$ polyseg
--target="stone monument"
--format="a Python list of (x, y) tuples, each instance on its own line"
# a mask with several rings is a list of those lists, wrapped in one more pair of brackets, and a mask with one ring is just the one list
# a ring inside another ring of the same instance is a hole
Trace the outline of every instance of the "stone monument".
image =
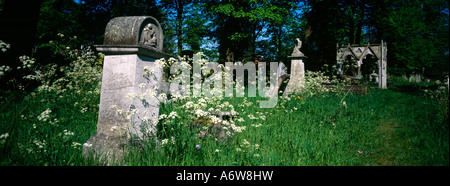
[[(367, 55), (371, 55), (377, 60), (376, 64), (378, 68), (378, 80), (379, 88), (386, 89), (387, 87), (387, 43), (382, 40), (380, 44), (374, 44), (368, 43), (365, 45), (352, 45), (342, 46), (337, 44), (336, 62), (337, 70), (337, 75), (343, 75), (344, 70), (343, 69), (343, 63), (349, 56), (355, 63), (349, 65), (357, 65), (357, 75), (353, 79), (359, 79), (362, 77), (361, 66), (363, 65), (363, 61)], [(365, 65), (371, 65), (370, 63)]]
[(298, 93), (304, 88), (305, 78), (304, 60), (307, 58), (300, 50), (302, 45), (302, 41), (298, 38), (296, 38), (295, 46), (291, 56), (287, 56), (291, 59), (291, 68), (290, 79), (285, 90), (283, 94), (285, 97), (292, 93)]
[[(160, 24), (155, 18), (148, 16), (130, 16), (128, 17), (117, 17), (112, 19), (106, 26), (104, 39), (104, 44), (95, 46), (98, 51), (105, 54), (104, 61), (100, 103), (99, 114), (97, 128), (97, 134), (89, 139), (83, 146), (83, 152), (84, 156), (91, 155), (102, 161), (106, 160), (110, 163), (118, 162), (122, 157), (127, 147), (148, 136), (156, 136), (156, 124), (159, 114), (159, 101), (155, 98), (153, 94), (144, 99), (136, 95), (144, 95), (153, 90), (157, 92), (161, 91), (163, 70), (154, 63), (157, 59), (170, 57), (169, 55), (162, 52), (163, 44), (163, 33)], [(121, 116), (119, 112), (128, 113), (128, 117)]]

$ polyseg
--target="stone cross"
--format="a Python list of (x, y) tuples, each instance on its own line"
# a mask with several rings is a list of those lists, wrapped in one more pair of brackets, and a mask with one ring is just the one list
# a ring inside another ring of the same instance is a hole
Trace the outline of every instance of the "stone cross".
[(97, 128), (97, 134), (89, 139), (83, 146), (83, 152), (84, 156), (93, 155), (102, 161), (106, 160), (110, 163), (118, 162), (122, 157), (127, 147), (148, 136), (156, 136), (156, 125), (159, 115), (159, 101), (156, 97), (164, 85), (162, 81), (163, 73), (162, 68), (155, 63), (157, 59), (170, 57), (169, 55), (162, 52), (163, 40), (163, 33), (160, 24), (155, 18), (148, 16), (131, 16), (127, 17), (117, 17), (112, 19), (106, 26), (105, 33), (104, 44), (95, 46), (98, 51), (105, 54), (104, 61), (99, 113)]

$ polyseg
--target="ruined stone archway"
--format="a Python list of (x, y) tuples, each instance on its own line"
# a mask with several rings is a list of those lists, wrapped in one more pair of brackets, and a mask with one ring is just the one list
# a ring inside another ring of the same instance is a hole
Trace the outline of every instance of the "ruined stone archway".
[(337, 67), (337, 74), (340, 75), (344, 74), (345, 66), (345, 61), (350, 58), (355, 60), (354, 64), (351, 63), (351, 65), (356, 65), (357, 71), (352, 78), (357, 79), (361, 79), (363, 76), (361, 68), (365, 59), (369, 56), (373, 56), (376, 61), (378, 71), (377, 75), (379, 88), (383, 88), (383, 89), (387, 88), (386, 84), (387, 76), (386, 72), (387, 64), (387, 47), (386, 42), (382, 41), (381, 44), (372, 44), (368, 43), (367, 45), (350, 45), (344, 46), (337, 44), (337, 53), (336, 57)]

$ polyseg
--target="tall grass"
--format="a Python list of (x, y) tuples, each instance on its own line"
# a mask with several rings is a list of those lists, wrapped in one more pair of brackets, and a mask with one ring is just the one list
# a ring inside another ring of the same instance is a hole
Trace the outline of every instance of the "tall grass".
[[(366, 95), (324, 93), (319, 95), (305, 98), (298, 96), (290, 99), (280, 99), (278, 105), (272, 109), (259, 109), (258, 102), (261, 98), (224, 98), (220, 103), (229, 102), (239, 114), (234, 120), (238, 126), (246, 126), (242, 132), (234, 132), (232, 136), (222, 141), (217, 141), (215, 134), (206, 132), (204, 136), (198, 137), (206, 129), (193, 125), (192, 114), (181, 107), (186, 101), (175, 102), (169, 105), (161, 105), (160, 115), (176, 112), (178, 116), (169, 123), (159, 125), (158, 142), (153, 137), (143, 143), (143, 148), (132, 150), (120, 165), (154, 165), (158, 166), (173, 165), (249, 166), (248, 165), (262, 166), (345, 165), (449, 165), (448, 113), (443, 113), (442, 101), (419, 93), (403, 92), (395, 88), (386, 90), (373, 89)], [(85, 95), (67, 95), (61, 98), (54, 94), (14, 94), (10, 92), (2, 92), (2, 102), (0, 118), (0, 134), (8, 133), (8, 137), (2, 139), (1, 148), (1, 165), (96, 165), (98, 163), (82, 158), (82, 145), (90, 136), (95, 135), (99, 107), (91, 107), (83, 112), (79, 104), (97, 105), (99, 101), (98, 95), (87, 100)], [(166, 144), (160, 145), (163, 139), (167, 139)], [(52, 110), (46, 117), (46, 109)], [(247, 106), (241, 103), (252, 103)]]
[[(370, 89), (367, 95), (353, 94), (349, 92), (329, 92), (318, 83), (323, 80), (321, 73), (308, 73), (315, 77), (308, 77), (308, 92), (287, 98), (280, 98), (275, 108), (265, 109), (259, 108), (260, 97), (192, 98), (161, 104), (157, 136), (145, 139), (139, 147), (131, 148), (119, 165), (145, 165), (166, 166), (175, 165), (188, 166), (192, 165), (229, 166), (287, 166), (324, 165), (328, 166), (345, 165), (435, 165), (440, 166), (449, 164), (448, 90), (435, 83), (410, 83), (395, 79), (395, 84), (386, 90)], [(65, 53), (72, 55), (73, 61), (68, 67), (58, 68), (54, 66), (40, 68), (40, 73), (28, 77), (40, 83), (39, 87), (32, 91), (19, 90), (15, 91), (0, 90), (0, 165), (47, 165), (52, 166), (105, 165), (82, 156), (82, 144), (95, 134), (98, 115), (102, 55), (96, 56), (91, 53), (79, 54), (72, 50)], [(226, 136), (221, 136), (210, 127), (214, 123), (192, 111), (209, 109), (236, 112), (240, 114), (220, 127)]]
[[(169, 143), (163, 148), (147, 148), (142, 152), (137, 152), (128, 158), (126, 165), (205, 165), (276, 166), (283, 165), (292, 166), (317, 165), (448, 165), (448, 124), (437, 116), (439, 109), (431, 98), (414, 95), (410, 95), (392, 90), (384, 90), (374, 89), (367, 95), (349, 95), (345, 97), (345, 106), (340, 102), (344, 95), (324, 94), (306, 99), (299, 99), (283, 100), (275, 109), (260, 109), (256, 106), (246, 107), (240, 116), (246, 120), (239, 125), (247, 126), (243, 133), (237, 133), (230, 139), (224, 142), (216, 142), (213, 136), (209, 139), (198, 139), (199, 130), (189, 125), (193, 121), (180, 119), (176, 123), (183, 125), (175, 130), (165, 129), (175, 136), (174, 144)], [(179, 105), (174, 104), (170, 107), (165, 107), (160, 111), (167, 114), (174, 111)], [(245, 101), (241, 98), (228, 98), (230, 103), (236, 105)], [(245, 98), (256, 105), (257, 98)], [(250, 119), (248, 115), (252, 115), (259, 119)], [(200, 149), (195, 148), (198, 144), (202, 145)], [(179, 109), (180, 116), (185, 113)], [(266, 116), (264, 121), (260, 116)]]

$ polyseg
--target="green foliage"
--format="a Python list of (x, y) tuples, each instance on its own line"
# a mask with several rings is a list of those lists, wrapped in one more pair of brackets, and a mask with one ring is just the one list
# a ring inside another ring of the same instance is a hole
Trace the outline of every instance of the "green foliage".
[[(206, 38), (211, 30), (210, 28), (209, 15), (205, 8), (203, 3), (198, 3), (194, 1), (163, 0), (161, 2), (161, 8), (166, 15), (162, 22), (163, 27), (165, 27), (165, 42), (171, 43), (165, 46), (167, 51), (174, 56), (181, 55), (182, 50), (190, 50), (194, 52), (200, 52), (202, 45), (207, 43)], [(205, 53), (207, 49), (203, 48)]]
[[(292, 0), (288, 1), (254, 0), (238, 1), (234, 0), (218, 1), (138, 0), (112, 1), (104, 0), (84, 1), (46, 0), (41, 3), (36, 36), (34, 57), (41, 64), (50, 61), (61, 61), (59, 53), (50, 53), (48, 40), (57, 40), (57, 33), (79, 37), (69, 45), (89, 47), (103, 42), (104, 28), (110, 19), (119, 16), (150, 15), (161, 21), (165, 37), (165, 52), (178, 56), (184, 50), (201, 51), (211, 58), (226, 61), (230, 51), (234, 54), (235, 60), (246, 61), (260, 60), (285, 62), (292, 51), (294, 38), (301, 38), (303, 42), (302, 52), (309, 57), (305, 67), (309, 70), (318, 70), (325, 64), (332, 66), (335, 62), (335, 43), (345, 44), (380, 43), (382, 39), (388, 43), (388, 72), (394, 75), (421, 71), (424, 66), (426, 75), (438, 78), (444, 72), (448, 71), (448, 2), (444, 0), (435, 1), (431, 0), (409, 1), (398, 0), (390, 1), (385, 0), (325, 1), (306, 1)], [(15, 54), (14, 59), (26, 53)], [(16, 68), (10, 64), (6, 65)]]
[(281, 29), (286, 29), (285, 25), (290, 19), (295, 20), (294, 11), (295, 3), (290, 1), (285, 1), (281, 2), (277, 1), (235, 1), (231, 0), (207, 5), (208, 9), (215, 15), (214, 20), (216, 35), (219, 41), (219, 50), (220, 56), (219, 61), (225, 61), (229, 52), (233, 52), (235, 60), (246, 61), (252, 61), (258, 58), (262, 58), (270, 60), (281, 60), (284, 49), (282, 43), (292, 47), (292, 43), (295, 39), (295, 37), (291, 40), (282, 40), (283, 33), (286, 33)]
[(430, 1), (426, 0), (418, 1), (405, 1), (401, 0), (395, 1), (378, 0), (374, 1), (357, 0), (355, 1), (335, 1), (331, 2), (321, 1), (306, 1), (310, 9), (305, 12), (303, 29), (307, 31), (304, 36), (304, 53), (313, 63), (308, 64), (307, 69), (314, 70), (319, 70), (322, 65), (327, 64), (330, 66), (335, 62), (335, 51), (336, 43), (347, 44), (380, 43), (382, 39), (387, 43), (388, 53), (388, 70), (390, 74), (400, 75), (413, 72), (420, 73), (423, 67), (428, 71), (432, 71), (436, 74), (448, 71), (442, 59), (448, 59), (448, 2), (444, 1)]
[[(24, 91), (24, 88), (14, 91), (2, 91), (0, 95), (1, 107), (1, 117), (0, 129), (2, 134), (7, 134), (8, 138), (4, 138), (0, 147), (1, 153), (1, 159), (0, 164), (5, 165), (85, 165), (91, 163), (81, 157), (82, 145), (90, 136), (95, 135), (95, 127), (98, 115), (98, 108), (100, 92), (100, 82), (102, 69), (98, 59), (104, 58), (100, 55), (98, 56), (91, 52), (80, 53), (64, 45), (56, 45), (62, 47), (64, 57), (72, 59), (69, 65), (59, 67), (55, 64), (41, 65), (34, 63), (34, 59), (25, 56), (21, 56), (22, 67), (22, 73), (29, 73), (22, 78), (32, 81), (38, 82), (40, 86), (31, 92)], [(26, 84), (18, 86), (26, 87)]]
[[(394, 1), (383, 19), (387, 25), (386, 34), (387, 39), (392, 44), (388, 45), (391, 59), (395, 62), (390, 66), (393, 68), (392, 72), (396, 74), (409, 73), (415, 71), (419, 74), (423, 67), (429, 69), (434, 65), (439, 62), (439, 58), (443, 58), (445, 55), (448, 56), (448, 2), (440, 1), (413, 1), (409, 2), (398, 1)], [(446, 8), (447, 13), (444, 12)]]
[(73, 1), (57, 0), (45, 0), (41, 5), (40, 14), (40, 18), (38, 22), (36, 35), (38, 39), (38, 43), (46, 42), (50, 40), (54, 40), (58, 38), (57, 34), (60, 33), (67, 35), (76, 35), (81, 36), (82, 26), (79, 22), (79, 17), (82, 13), (79, 5)]

